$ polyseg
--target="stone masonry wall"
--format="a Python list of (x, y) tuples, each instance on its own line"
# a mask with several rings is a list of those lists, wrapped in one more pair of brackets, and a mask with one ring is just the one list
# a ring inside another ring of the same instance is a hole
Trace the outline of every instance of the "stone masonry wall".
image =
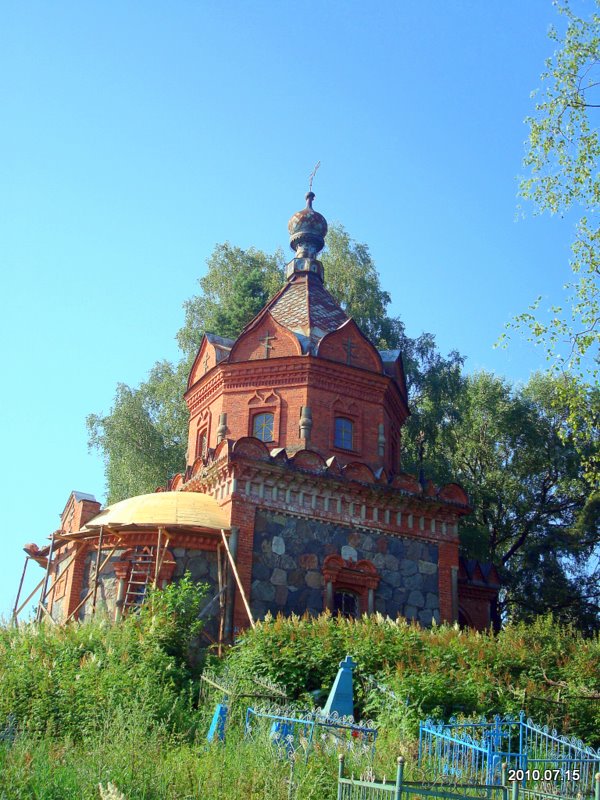
[(267, 612), (276, 613), (319, 614), (324, 610), (324, 579), (321, 571), (326, 555), (337, 554), (348, 560), (368, 559), (375, 565), (381, 579), (375, 597), (376, 610), (393, 618), (400, 615), (429, 626), (433, 619), (440, 622), (438, 583), (438, 549), (435, 544), (387, 534), (356, 529), (346, 526), (290, 516), (257, 509), (255, 523), (254, 547), (250, 604), (254, 615), (261, 619)]
[[(96, 599), (96, 611), (114, 615), (118, 588), (118, 582), (114, 569), (114, 562), (119, 562), (125, 549), (115, 551), (115, 552), (98, 577), (98, 587)], [(79, 601), (83, 600), (92, 587), (97, 555), (96, 551), (91, 551), (86, 554), (83, 584), (80, 594)], [(78, 612), (78, 618), (82, 620), (91, 615), (93, 600), (91, 596)]]
[[(205, 598), (205, 602), (209, 602), (218, 591), (217, 562), (216, 552), (181, 548), (173, 548), (171, 552), (176, 563), (173, 581), (177, 580), (189, 571), (193, 580), (198, 583), (206, 584), (208, 588)], [(115, 574), (113, 563), (121, 560), (124, 550), (117, 550), (99, 576), (96, 609), (114, 617), (118, 588), (118, 580)], [(83, 600), (90, 588), (93, 581), (96, 554), (93, 550), (86, 557), (83, 588), (79, 599)], [(92, 597), (83, 605), (78, 618), (83, 619), (91, 613), (92, 603)], [(209, 618), (218, 612), (218, 606), (216, 602), (207, 618), (207, 628), (210, 632), (212, 628)]]

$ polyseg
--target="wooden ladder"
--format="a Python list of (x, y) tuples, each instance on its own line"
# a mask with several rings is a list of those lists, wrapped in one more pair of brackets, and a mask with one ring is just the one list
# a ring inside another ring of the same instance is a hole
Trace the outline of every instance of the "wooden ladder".
[(143, 602), (146, 596), (148, 586), (152, 581), (152, 576), (154, 564), (154, 553), (152, 548), (146, 548), (135, 553), (131, 559), (131, 569), (124, 599), (123, 608), (126, 610), (140, 606)]

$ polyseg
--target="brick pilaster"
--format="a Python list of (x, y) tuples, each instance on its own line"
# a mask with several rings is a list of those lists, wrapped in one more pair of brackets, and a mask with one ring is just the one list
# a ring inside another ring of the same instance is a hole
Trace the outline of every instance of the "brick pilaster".
[(457, 620), (458, 609), (456, 605), (455, 591), (452, 584), (456, 581), (459, 563), (459, 546), (458, 539), (449, 541), (439, 543), (439, 562), (438, 567), (440, 616), (442, 622), (453, 622)]
[(69, 568), (69, 575), (66, 593), (67, 603), (65, 613), (65, 619), (72, 613), (80, 602), (81, 598), (81, 593), (84, 587), (85, 560), (90, 549), (86, 546), (82, 546), (73, 561)]
[[(246, 498), (241, 499), (234, 496), (232, 500), (231, 517), (231, 525), (239, 529), (236, 564), (240, 579), (249, 603), (251, 602), (250, 594), (253, 557), (253, 545), (256, 505), (250, 502)], [(233, 623), (235, 629), (243, 629), (249, 626), (249, 621), (238, 587), (236, 586)]]

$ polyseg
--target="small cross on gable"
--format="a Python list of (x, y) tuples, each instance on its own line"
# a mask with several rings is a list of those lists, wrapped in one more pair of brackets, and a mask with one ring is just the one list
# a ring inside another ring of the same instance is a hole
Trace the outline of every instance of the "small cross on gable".
[(349, 336), (344, 345), (344, 349), (346, 352), (346, 362), (348, 365), (352, 365), (352, 361), (354, 352), (355, 344)]
[(203, 361), (204, 369), (204, 375), (208, 370), (208, 368), (210, 360), (208, 353), (207, 352)]
[(273, 346), (270, 342), (278, 338), (274, 335), (271, 335), (270, 331), (267, 331), (266, 335), (261, 339), (260, 338), (260, 343), (264, 345), (265, 349), (264, 357), (268, 359), (270, 356), (270, 352)]

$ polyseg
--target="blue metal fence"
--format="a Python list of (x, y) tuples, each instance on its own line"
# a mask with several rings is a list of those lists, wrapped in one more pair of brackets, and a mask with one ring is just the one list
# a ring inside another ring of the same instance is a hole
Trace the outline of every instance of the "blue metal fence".
[(361, 750), (373, 754), (377, 735), (377, 730), (372, 723), (355, 722), (352, 717), (342, 717), (334, 713), (326, 715), (320, 710), (302, 712), (289, 708), (280, 709), (270, 708), (265, 709), (249, 707), (246, 713), (245, 736), (254, 735), (259, 727), (268, 730), (268, 734), (275, 746), (289, 756), (302, 749), (307, 757), (311, 749), (317, 744), (325, 750)]
[(16, 717), (13, 713), (9, 714), (4, 727), (0, 728), (0, 742), (4, 742), (9, 744), (13, 743), (16, 737), (17, 729), (17, 722)]
[(501, 781), (501, 764), (506, 761), (510, 769), (517, 770), (518, 780), (523, 786), (551, 787), (550, 794), (591, 795), (594, 789), (594, 774), (600, 770), (600, 753), (576, 738), (563, 736), (552, 730), (537, 725), (522, 712), (519, 717), (497, 716), (490, 720), (483, 718), (474, 722), (463, 722), (453, 719), (446, 723), (429, 720), (420, 723), (419, 744), (419, 763), (431, 766), (435, 774), (496, 785)]

